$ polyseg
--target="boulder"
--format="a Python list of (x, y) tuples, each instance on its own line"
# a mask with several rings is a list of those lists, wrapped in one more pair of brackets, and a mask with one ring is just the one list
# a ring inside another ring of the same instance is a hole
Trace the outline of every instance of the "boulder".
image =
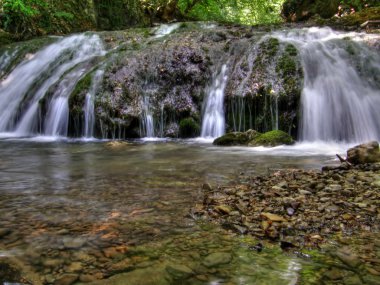
[(353, 164), (358, 164), (373, 163), (380, 162), (380, 155), (379, 144), (377, 141), (373, 141), (371, 142), (370, 142), (358, 145), (352, 148), (347, 151), (347, 161)]
[(267, 146), (272, 147), (280, 145), (290, 145), (294, 143), (293, 138), (288, 134), (280, 130), (276, 130), (268, 132), (267, 132), (256, 137), (254, 139), (249, 142), (249, 146)]
[(249, 129), (251, 130), (249, 130), (245, 132), (234, 132), (228, 133), (214, 140), (213, 144), (215, 145), (224, 146), (233, 146), (246, 145), (251, 141), (257, 137), (261, 135), (259, 132)]

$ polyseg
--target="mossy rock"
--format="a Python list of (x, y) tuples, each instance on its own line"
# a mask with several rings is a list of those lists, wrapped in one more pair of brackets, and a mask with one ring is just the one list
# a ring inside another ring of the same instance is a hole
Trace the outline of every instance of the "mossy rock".
[(228, 133), (214, 140), (213, 144), (215, 145), (224, 146), (232, 146), (247, 145), (248, 143), (261, 135), (259, 132), (253, 130), (249, 130), (246, 132), (234, 132)]
[(268, 146), (272, 147), (280, 145), (290, 145), (294, 143), (294, 141), (292, 137), (288, 134), (280, 130), (275, 130), (273, 131), (267, 132), (258, 136), (251, 141), (249, 142), (249, 146)]
[(12, 43), (14, 40), (10, 34), (6, 32), (1, 29), (0, 30), (0, 46), (6, 45)]
[(179, 130), (179, 136), (182, 138), (188, 138), (195, 137), (199, 136), (200, 132), (200, 127), (198, 123), (192, 118), (185, 118), (180, 121)]

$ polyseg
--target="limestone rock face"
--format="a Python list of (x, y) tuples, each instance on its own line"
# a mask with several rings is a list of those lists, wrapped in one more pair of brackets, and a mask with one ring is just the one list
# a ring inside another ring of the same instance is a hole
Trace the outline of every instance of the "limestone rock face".
[(350, 163), (354, 164), (358, 164), (373, 163), (380, 162), (380, 156), (379, 143), (375, 141), (374, 141), (363, 144), (361, 144), (352, 148), (347, 151), (347, 159)]

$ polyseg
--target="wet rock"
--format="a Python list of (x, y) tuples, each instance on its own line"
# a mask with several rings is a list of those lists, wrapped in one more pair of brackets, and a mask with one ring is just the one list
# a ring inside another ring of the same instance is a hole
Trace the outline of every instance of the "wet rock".
[(0, 228), (0, 238), (2, 238), (10, 234), (11, 232), (11, 230), (3, 228)]
[(212, 188), (211, 184), (207, 183), (205, 183), (202, 185), (202, 189), (204, 190), (211, 191), (212, 189)]
[(352, 252), (351, 251), (349, 248), (345, 247), (338, 250), (335, 254), (342, 262), (352, 268), (357, 268), (362, 263), (358, 256)]
[(269, 220), (269, 221), (276, 222), (284, 222), (288, 221), (283, 217), (275, 214), (269, 213), (264, 213), (266, 212), (262, 213), (261, 212), (261, 216)]
[(54, 283), (54, 285), (70, 285), (74, 283), (74, 282), (78, 280), (79, 276), (75, 274), (66, 274), (56, 280)]
[(142, 269), (137, 269), (133, 271), (126, 273), (118, 274), (111, 277), (105, 280), (101, 280), (89, 283), (87, 284), (94, 285), (143, 285), (141, 284), (148, 285), (168, 285), (171, 283), (167, 280), (171, 280), (166, 270), (166, 264), (160, 264), (162, 265), (157, 265), (150, 267)]
[(220, 206), (216, 206), (215, 209), (215, 210), (221, 214), (225, 215), (229, 215), (230, 214), (232, 210), (229, 206), (225, 205), (218, 205)]
[(360, 278), (359, 276), (355, 275), (351, 276), (350, 276), (344, 279), (343, 282), (344, 285), (362, 285), (363, 283)]
[(186, 266), (187, 265), (175, 264), (171, 264), (167, 266), (166, 269), (171, 276), (173, 276), (174, 279), (178, 279), (187, 278), (194, 274), (193, 270)]
[(344, 275), (342, 271), (342, 270), (336, 268), (332, 268), (334, 269), (329, 270), (324, 273), (324, 277), (330, 280), (338, 280), (343, 279)]
[(63, 243), (65, 247), (65, 248), (72, 249), (77, 249), (83, 247), (86, 242), (86, 239), (82, 238), (76, 238), (68, 237), (64, 237), (63, 239)]
[(347, 151), (347, 159), (350, 163), (354, 164), (358, 164), (373, 163), (380, 162), (380, 156), (379, 143), (375, 141), (374, 141), (356, 146), (352, 148)]
[(204, 265), (207, 267), (214, 267), (219, 265), (231, 263), (232, 257), (230, 253), (222, 252), (217, 252), (209, 255), (204, 259), (203, 264)]
[(82, 263), (78, 262), (74, 262), (72, 263), (66, 267), (66, 272), (72, 273), (75, 272), (80, 272), (83, 268), (83, 267)]
[(378, 276), (367, 274), (369, 275), (366, 275), (362, 276), (363, 283), (367, 285), (379, 285), (380, 283), (380, 276)]
[(92, 282), (97, 280), (96, 276), (88, 274), (82, 274), (81, 276), (80, 274), (79, 281), (80, 281), (84, 283), (87, 283)]

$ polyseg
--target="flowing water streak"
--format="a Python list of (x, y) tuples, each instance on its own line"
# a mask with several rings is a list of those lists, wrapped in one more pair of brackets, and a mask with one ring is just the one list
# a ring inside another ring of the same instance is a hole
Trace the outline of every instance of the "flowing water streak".
[(205, 105), (203, 119), (201, 137), (205, 138), (209, 137), (214, 138), (222, 136), (225, 132), (225, 125), (224, 102), (224, 93), (226, 86), (228, 77), (227, 74), (227, 66), (228, 65), (224, 64), (220, 72), (214, 79), (212, 85), (209, 89), (208, 94)]
[(361, 142), (380, 138), (380, 105), (379, 82), (370, 79), (380, 73), (380, 55), (368, 49), (362, 42), (367, 35), (354, 33), (341, 33), (335, 32), (328, 28), (310, 28), (276, 34), (279, 39), (294, 44), (300, 52), (305, 76), (305, 80), (302, 95), (302, 116), (300, 138), (305, 141), (336, 141)]
[(90, 89), (86, 96), (84, 108), (84, 132), (83, 136), (87, 138), (89, 138), (93, 137), (93, 134), (95, 122), (95, 117), (94, 102), (96, 94), (97, 91), (100, 84), (103, 79), (104, 72), (105, 71), (100, 69), (96, 71), (92, 78), (92, 81)]
[(151, 110), (149, 97), (148, 96), (144, 96), (142, 104), (143, 111), (142, 114), (143, 115), (142, 122), (142, 129), (140, 132), (142, 137), (152, 138), (155, 137), (154, 125), (154, 121), (153, 116)]
[[(96, 56), (100, 56), (104, 54), (104, 50), (100, 38), (96, 35), (89, 35), (81, 34), (68, 37), (50, 45), (38, 52), (31, 58), (18, 65), (0, 84), (0, 132), (10, 131), (15, 133), (19, 136), (34, 134), (37, 130), (38, 120), (39, 102), (45, 95), (49, 88), (58, 82), (62, 75), (80, 63), (87, 61)], [(16, 119), (21, 109), (22, 113), (21, 119)]]
[(178, 23), (175, 23), (171, 24), (163, 24), (158, 27), (155, 31), (155, 35), (154, 38), (160, 38), (165, 36), (171, 33), (180, 27), (180, 24)]

